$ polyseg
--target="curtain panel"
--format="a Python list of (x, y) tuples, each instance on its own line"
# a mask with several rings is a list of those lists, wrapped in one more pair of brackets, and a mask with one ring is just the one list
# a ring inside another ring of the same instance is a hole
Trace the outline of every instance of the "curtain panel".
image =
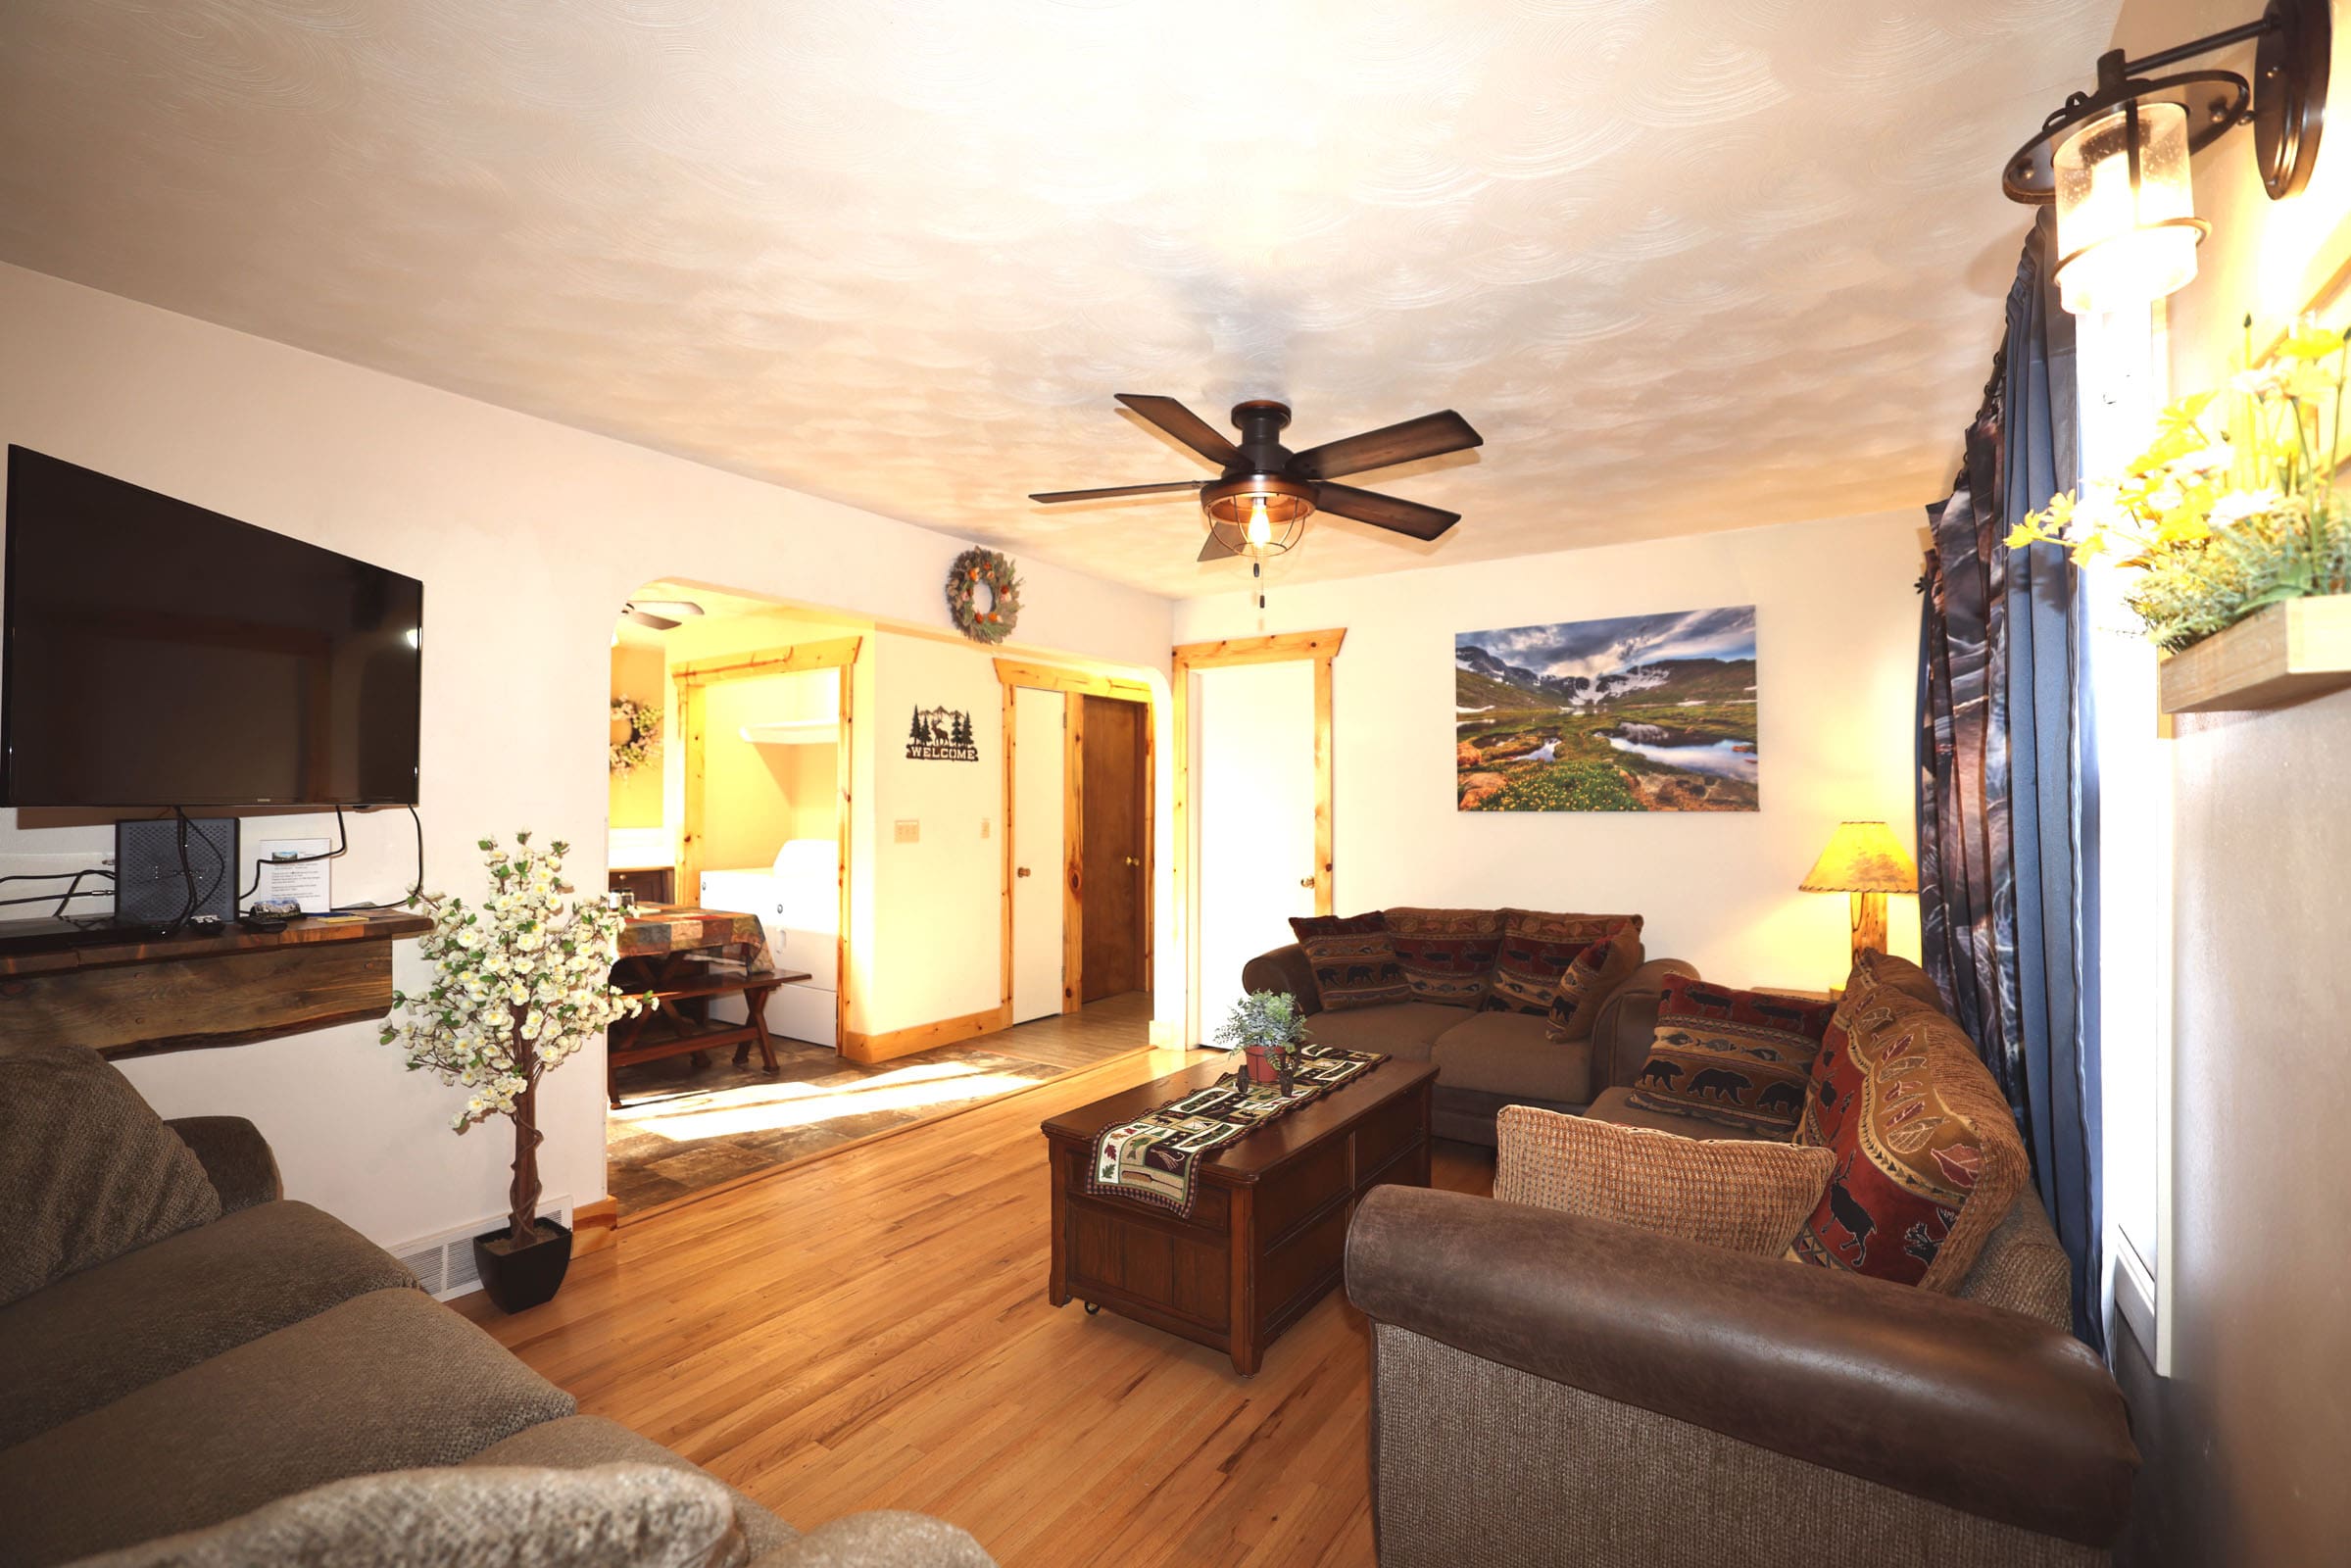
[(2055, 545), (2009, 551), (2003, 540), (2014, 523), (2077, 481), (2072, 318), (2056, 307), (2046, 220), (2029, 238), (2007, 303), (2007, 335), (1965, 441), (1965, 457), (1949, 498), (1927, 510), (1934, 543), (1926, 558), (1918, 696), (1918, 853), (1924, 963), (2007, 1096), (2032, 1157), (2036, 1184), (2073, 1262), (2076, 1334), (2102, 1346), (2096, 1018), (2096, 782), (2084, 662), (2086, 626), (2074, 568)]

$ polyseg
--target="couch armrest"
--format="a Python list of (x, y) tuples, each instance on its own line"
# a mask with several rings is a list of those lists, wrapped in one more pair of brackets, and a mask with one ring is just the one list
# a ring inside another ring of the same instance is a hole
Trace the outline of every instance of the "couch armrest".
[(196, 1155), (220, 1195), (224, 1215), (283, 1198), (280, 1173), (269, 1146), (253, 1122), (238, 1116), (201, 1116), (172, 1119), (164, 1122)]
[(1874, 1279), (1708, 1248), (1619, 1225), (1447, 1192), (1388, 1186), (1364, 1196), (1350, 1227), (1345, 1259), (1347, 1295), (1368, 1316), (1516, 1370), (1990, 1520), (2098, 1547), (2120, 1535), (2138, 1459), (2121, 1394), (2102, 1361), (2070, 1336), (2026, 1316)]
[(1602, 1004), (1594, 1019), (1592, 1036), (1593, 1095), (1603, 1089), (1631, 1084), (1643, 1068), (1653, 1038), (1662, 984), (1671, 975), (1698, 978), (1696, 967), (1681, 959), (1659, 958), (1642, 962)]
[(1300, 945), (1292, 944), (1258, 956), (1245, 963), (1242, 977), (1245, 990), (1250, 992), (1266, 991), (1290, 994), (1297, 998), (1303, 1013), (1309, 1015), (1321, 1010), (1312, 968)]
[(840, 1517), (756, 1558), (749, 1568), (997, 1568), (994, 1559), (964, 1530), (932, 1517), (912, 1512), (878, 1510)]

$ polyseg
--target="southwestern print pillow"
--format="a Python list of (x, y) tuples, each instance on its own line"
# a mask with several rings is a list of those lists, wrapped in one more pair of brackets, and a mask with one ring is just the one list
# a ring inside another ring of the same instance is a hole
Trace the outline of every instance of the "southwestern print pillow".
[(1889, 984), (1848, 993), (1823, 1042), (1795, 1143), (1828, 1149), (1835, 1157), (1828, 1189), (1790, 1250), (1797, 1259), (1950, 1294), (1958, 1291), (1990, 1235), (2006, 1217), (2029, 1179), (2027, 1157), (2010, 1110), (1965, 1034), (1945, 1014)]
[(1572, 962), (1560, 980), (1547, 1009), (1547, 1034), (1554, 1043), (1570, 1043), (1590, 1038), (1600, 1006), (1632, 971), (1635, 951), (1629, 938), (1614, 934), (1589, 946)]
[(1648, 1059), (1632, 1086), (1631, 1102), (1642, 1108), (1695, 1116), (1765, 1135), (1784, 1136), (1794, 1130), (1804, 1110), (1810, 1073), (1837, 1004), (1718, 987), (1676, 974), (1667, 978), (1660, 993), (1657, 1024)]
[(1295, 917), (1290, 920), (1314, 975), (1320, 1006), (1329, 1012), (1413, 1001), (1412, 990), (1396, 958), (1382, 912), (1375, 911), (1351, 917)]
[(1557, 914), (1514, 909), (1503, 911), (1502, 941), (1492, 982), (1480, 1004), (1483, 1010), (1546, 1014), (1561, 981), (1577, 957), (1589, 947), (1629, 927), (1629, 934), (1638, 934), (1641, 921), (1638, 916)]
[(1394, 952), (1416, 1001), (1469, 1008), (1476, 1007), (1489, 988), (1501, 942), (1502, 913), (1495, 909), (1397, 907), (1384, 911)]

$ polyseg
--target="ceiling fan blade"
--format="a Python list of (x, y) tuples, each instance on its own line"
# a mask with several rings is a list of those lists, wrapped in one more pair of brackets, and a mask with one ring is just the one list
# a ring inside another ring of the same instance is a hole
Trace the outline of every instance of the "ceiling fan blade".
[(1460, 514), (1328, 481), (1317, 485), (1316, 503), (1319, 510), (1427, 541), (1438, 539), (1459, 520)]
[(1114, 395), (1119, 402), (1190, 449), (1223, 468), (1243, 462), (1241, 452), (1231, 441), (1174, 398), (1120, 393)]
[(1482, 446), (1484, 438), (1457, 413), (1447, 410), (1298, 452), (1289, 465), (1290, 473), (1300, 478), (1320, 479), (1379, 468)]
[(1185, 491), (1197, 491), (1206, 480), (1184, 481), (1031, 494), (1030, 499), (1037, 503), (1054, 504)]
[(1212, 527), (1197, 559), (1200, 564), (1236, 557), (1242, 554), (1242, 550), (1228, 540), (1223, 527)]
[(665, 631), (681, 625), (680, 621), (654, 614), (633, 606), (624, 607), (622, 613), (625, 618), (637, 624), (659, 631)]

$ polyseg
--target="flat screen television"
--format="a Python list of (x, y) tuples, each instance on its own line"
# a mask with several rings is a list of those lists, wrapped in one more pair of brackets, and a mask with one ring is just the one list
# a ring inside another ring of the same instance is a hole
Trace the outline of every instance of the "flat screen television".
[(0, 612), (0, 800), (18, 807), (414, 806), (417, 800), (422, 589), (419, 581), (14, 445), (7, 466), (4, 612)]

